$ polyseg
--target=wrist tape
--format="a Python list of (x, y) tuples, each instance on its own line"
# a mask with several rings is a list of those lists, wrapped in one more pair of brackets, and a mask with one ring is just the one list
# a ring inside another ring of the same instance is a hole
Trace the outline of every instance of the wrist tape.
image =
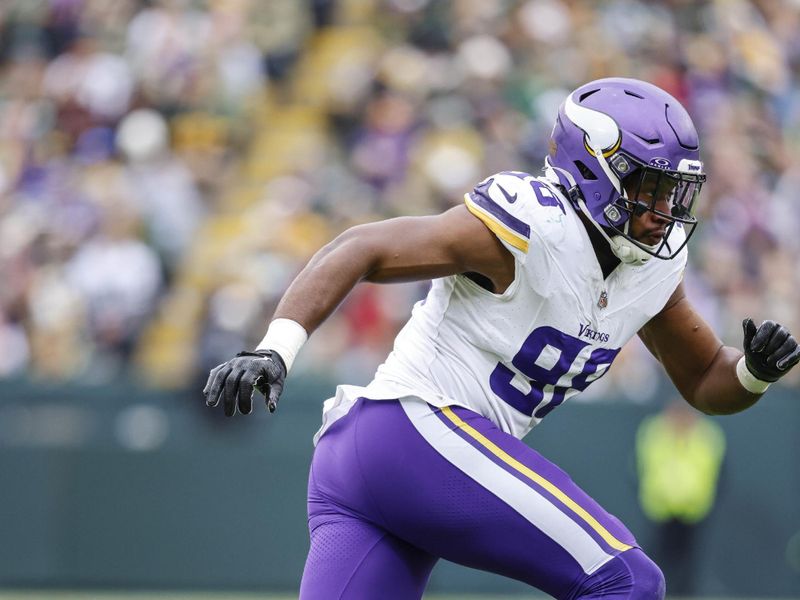
[(257, 346), (256, 350), (272, 350), (278, 353), (284, 362), (288, 373), (300, 349), (308, 339), (308, 334), (304, 328), (298, 323), (290, 319), (279, 318), (272, 321), (264, 338)]
[(743, 355), (736, 364), (736, 374), (739, 381), (744, 388), (749, 392), (756, 394), (761, 394), (765, 392), (771, 384), (762, 380), (753, 375), (747, 367), (745, 358)]

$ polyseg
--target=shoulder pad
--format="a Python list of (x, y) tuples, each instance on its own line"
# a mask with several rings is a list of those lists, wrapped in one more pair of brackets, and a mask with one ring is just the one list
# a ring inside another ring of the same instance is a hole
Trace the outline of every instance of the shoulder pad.
[(511, 250), (527, 254), (531, 236), (531, 223), (546, 219), (553, 211), (559, 212), (559, 218), (567, 213), (563, 203), (551, 190), (548, 186), (528, 173), (513, 171), (504, 171), (489, 177), (476, 186), (473, 191), (464, 195), (467, 208), (485, 224)]

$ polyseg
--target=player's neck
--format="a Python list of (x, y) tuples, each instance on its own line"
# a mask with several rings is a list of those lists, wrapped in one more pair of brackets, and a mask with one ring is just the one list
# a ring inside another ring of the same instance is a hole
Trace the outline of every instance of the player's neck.
[(595, 226), (588, 222), (588, 218), (582, 211), (576, 211), (590, 239), (603, 275), (604, 279), (608, 277), (621, 262), (612, 251), (608, 242), (596, 228)]

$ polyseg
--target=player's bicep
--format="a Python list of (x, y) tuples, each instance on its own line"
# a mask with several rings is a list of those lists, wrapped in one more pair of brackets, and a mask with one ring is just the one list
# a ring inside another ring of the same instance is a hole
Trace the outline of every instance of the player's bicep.
[(488, 277), (494, 283), (496, 288), (503, 288), (514, 280), (514, 259), (488, 228), (462, 205), (435, 216), (398, 218), (362, 226), (360, 234), (375, 257), (371, 268), (365, 279), (374, 282), (389, 282), (433, 278), (473, 271)]
[(707, 323), (693, 308), (685, 295), (681, 283), (663, 310), (649, 321), (639, 332), (639, 336), (650, 351), (662, 364), (673, 382), (686, 400), (693, 404), (697, 389), (723, 344)]

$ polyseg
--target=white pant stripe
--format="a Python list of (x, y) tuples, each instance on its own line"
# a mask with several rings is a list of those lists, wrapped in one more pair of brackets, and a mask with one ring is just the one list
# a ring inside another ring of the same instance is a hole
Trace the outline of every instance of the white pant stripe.
[(568, 552), (578, 562), (585, 573), (590, 574), (613, 558), (591, 536), (535, 489), (516, 478), (462, 438), (437, 417), (425, 402), (415, 398), (407, 398), (400, 401), (405, 412), (416, 429), (439, 454), (480, 485), (493, 493)]

